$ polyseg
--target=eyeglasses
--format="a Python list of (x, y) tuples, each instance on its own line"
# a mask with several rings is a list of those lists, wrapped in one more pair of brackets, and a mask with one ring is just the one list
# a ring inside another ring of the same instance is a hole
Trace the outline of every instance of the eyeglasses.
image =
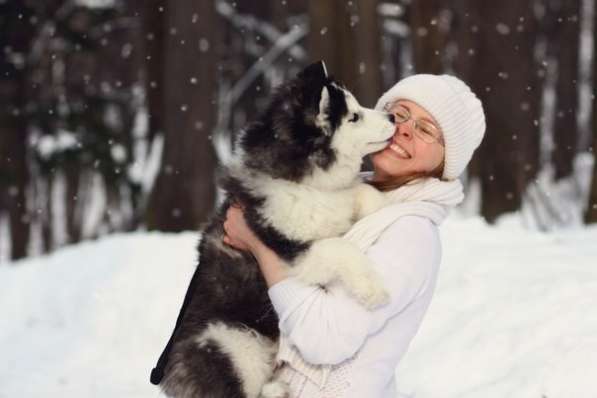
[(413, 123), (413, 129), (415, 133), (420, 139), (429, 144), (436, 142), (443, 146), (443, 140), (441, 132), (435, 125), (423, 119), (414, 119), (408, 109), (403, 105), (392, 103), (387, 103), (384, 108), (385, 111), (391, 113), (395, 116), (395, 122), (399, 124), (405, 123), (412, 119)]

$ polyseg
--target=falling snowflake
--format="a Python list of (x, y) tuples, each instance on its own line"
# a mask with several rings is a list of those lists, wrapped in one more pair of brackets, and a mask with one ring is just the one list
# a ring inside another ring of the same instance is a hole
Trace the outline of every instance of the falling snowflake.
[(498, 23), (496, 26), (496, 29), (499, 34), (504, 35), (509, 35), (510, 33), (510, 27), (506, 24), (502, 23)]

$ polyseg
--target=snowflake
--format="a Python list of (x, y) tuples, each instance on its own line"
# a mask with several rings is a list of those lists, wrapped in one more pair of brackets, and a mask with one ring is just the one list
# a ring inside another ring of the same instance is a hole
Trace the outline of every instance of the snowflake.
[(509, 35), (510, 33), (510, 27), (506, 24), (500, 22), (496, 25), (496, 29), (499, 34), (504, 35)]

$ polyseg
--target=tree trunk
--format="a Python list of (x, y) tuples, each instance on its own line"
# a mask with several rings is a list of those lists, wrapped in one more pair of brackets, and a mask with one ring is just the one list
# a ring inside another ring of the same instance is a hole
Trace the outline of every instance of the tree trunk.
[(220, 24), (213, 1), (196, 2), (169, 2), (165, 10), (166, 24), (164, 51), (161, 57), (164, 61), (163, 89), (164, 131), (165, 140), (161, 168), (151, 195), (147, 215), (148, 228), (169, 231), (177, 231), (195, 229), (205, 220), (212, 211), (215, 200), (214, 172), (216, 159), (210, 139), (216, 113), (214, 108), (217, 85), (218, 56), (215, 48), (219, 41), (218, 28)]
[(580, 1), (547, 0), (545, 21), (549, 55), (557, 62), (556, 104), (554, 126), (554, 148), (552, 157), (555, 168), (555, 178), (560, 179), (572, 174), (574, 157), (576, 153), (578, 133), (577, 117), (578, 105), (578, 82), (579, 66), (578, 62), (580, 31)]
[(443, 0), (429, 0), (425, 1), (415, 1), (410, 4), (410, 21), (412, 37), (414, 68), (416, 73), (423, 73), (440, 74), (444, 69), (443, 57), (446, 40), (446, 36), (442, 26), (441, 16)]
[[(593, 166), (592, 181), (587, 208), (585, 215), (585, 221), (587, 224), (592, 223), (597, 223), (597, 100), (594, 95), (597, 91), (597, 40), (593, 40), (593, 90), (592, 113), (592, 123), (593, 139), (592, 152), (594, 161)], [(594, 10), (594, 21), (593, 26), (594, 32), (597, 32), (597, 10)]]
[(373, 106), (381, 93), (382, 86), (380, 69), (381, 59), (381, 43), (377, 11), (377, 0), (371, 0), (347, 3), (343, 1), (333, 1), (309, 2), (310, 30), (308, 41), (309, 52), (314, 60), (322, 59), (326, 62), (329, 72), (343, 82), (347, 87), (364, 106)]
[(477, 26), (479, 39), (478, 60), (472, 79), (473, 90), (480, 98), (484, 106), (487, 120), (487, 131), (478, 155), (484, 161), (480, 164), (482, 199), (481, 212), (489, 222), (493, 222), (500, 214), (518, 210), (527, 185), (535, 176), (538, 168), (539, 144), (538, 128), (540, 97), (541, 90), (535, 72), (535, 62), (531, 55), (534, 51), (536, 33), (532, 4), (528, 2), (483, 2), (479, 10), (482, 23)]
[(29, 181), (29, 176), (27, 164), (27, 121), (24, 114), (26, 101), (25, 94), (27, 88), (25, 63), (15, 63), (12, 59), (19, 58), (24, 59), (28, 53), (31, 43), (33, 30), (29, 24), (30, 11), (22, 1), (16, 0), (0, 6), (0, 48), (4, 49), (5, 54), (0, 59), (0, 103), (4, 105), (0, 106), (0, 195), (4, 196), (4, 201), (9, 214), (11, 241), (11, 259), (18, 259), (26, 256), (30, 232), (30, 217), (27, 206), (27, 192)]
[[(451, 66), (455, 74), (469, 84), (474, 84), (474, 75), (477, 71), (476, 66), (478, 62), (479, 41), (478, 26), (482, 23), (479, 15), (481, 4), (476, 0), (459, 0), (453, 2), (451, 10), (452, 14), (450, 34), (446, 40), (452, 43), (447, 44), (454, 45), (457, 51), (451, 60)], [(481, 172), (481, 161), (477, 151), (471, 160), (467, 169), (467, 175), (469, 179), (474, 178), (480, 178)], [(477, 95), (481, 95), (477, 91), (482, 88), (476, 86), (475, 91)]]
[(4, 81), (0, 83), (0, 98), (5, 99), (7, 86), (13, 86), (16, 92), (11, 93), (12, 99), (3, 103), (11, 103), (11, 106), (0, 111), (0, 168), (4, 177), (0, 191), (0, 195), (5, 196), (6, 208), (9, 215), (11, 243), (11, 256), (13, 260), (26, 257), (30, 231), (30, 221), (27, 206), (27, 198), (26, 194), (29, 180), (26, 158), (27, 127), (23, 116), (10, 115), (11, 109), (20, 109), (21, 105), (15, 106), (18, 93), (25, 86)]
[(149, 121), (148, 126), (148, 141), (151, 142), (156, 135), (164, 133), (164, 123), (163, 119), (164, 113), (163, 104), (165, 51), (164, 44), (165, 37), (164, 32), (166, 28), (165, 14), (166, 0), (152, 0), (147, 2), (151, 5), (143, 5), (139, 4), (141, 19), (141, 27), (143, 31), (144, 46), (143, 51), (146, 57), (143, 57), (144, 69), (144, 80)]
[(74, 243), (81, 241), (81, 233), (82, 221), (80, 217), (80, 211), (81, 207), (79, 195), (81, 178), (80, 170), (74, 164), (70, 167), (66, 167), (64, 172), (65, 174), (65, 186), (66, 190), (65, 195), (64, 202), (66, 213), (66, 222), (67, 242)]

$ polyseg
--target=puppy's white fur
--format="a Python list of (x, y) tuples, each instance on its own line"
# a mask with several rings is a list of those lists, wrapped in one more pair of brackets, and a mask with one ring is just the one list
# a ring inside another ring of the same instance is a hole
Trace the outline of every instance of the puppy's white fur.
[(249, 329), (230, 328), (223, 323), (217, 322), (209, 325), (204, 332), (199, 335), (196, 339), (197, 344), (201, 346), (205, 344), (209, 341), (215, 342), (224, 353), (228, 354), (243, 384), (243, 389), (247, 398), (256, 398), (260, 397), (262, 387), (271, 377), (274, 365), (274, 356), (277, 350), (277, 344)]

